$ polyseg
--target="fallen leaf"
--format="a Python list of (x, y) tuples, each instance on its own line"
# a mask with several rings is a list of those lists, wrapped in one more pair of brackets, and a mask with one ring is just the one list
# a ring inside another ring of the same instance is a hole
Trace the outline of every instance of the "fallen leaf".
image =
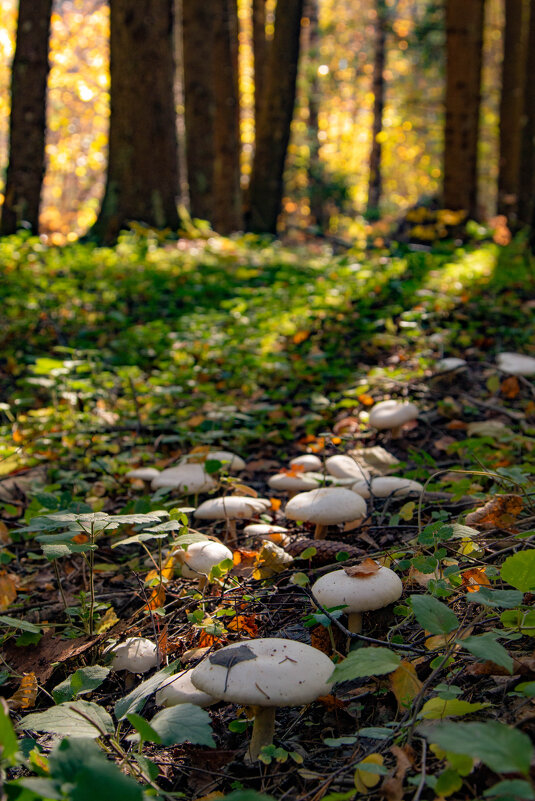
[(252, 638), (257, 637), (258, 633), (258, 628), (254, 616), (250, 615), (245, 616), (241, 615), (236, 615), (226, 625), (227, 629), (234, 631), (240, 634), (248, 633)]
[(35, 673), (31, 672), (23, 676), (18, 690), (7, 700), (11, 709), (27, 709), (34, 706), (38, 690), (38, 685)]
[(377, 573), (380, 569), (380, 565), (371, 558), (366, 558), (364, 561), (357, 565), (343, 568), (346, 574), (351, 577), (365, 578)]
[(514, 533), (515, 529), (512, 527), (523, 508), (524, 502), (520, 496), (513, 494), (499, 495), (494, 497), (481, 507), (468, 514), (465, 520), (466, 525), (479, 527), (484, 530), (488, 530), (496, 528), (500, 528)]
[(462, 572), (462, 582), (469, 592), (477, 592), (481, 585), (490, 587), (491, 583), (485, 573), (485, 568), (471, 568)]
[(389, 675), (389, 682), (392, 690), (397, 700), (399, 709), (404, 712), (410, 707), (413, 700), (418, 694), (423, 686), (417, 675), (416, 669), (414, 665), (406, 660), (402, 660), (399, 666), (394, 672)]
[[(354, 774), (354, 783), (357, 790), (362, 793), (367, 793), (369, 789), (373, 788), (379, 783), (381, 778), (379, 773), (374, 773), (367, 770), (360, 770), (358, 766)], [(372, 753), (363, 759), (358, 765), (376, 765), (382, 767), (385, 758), (379, 753)]]
[(3, 569), (0, 573), (0, 611), (5, 611), (16, 598), (17, 593), (15, 577)]
[(333, 427), (334, 433), (339, 435), (342, 434), (350, 434), (358, 432), (360, 429), (360, 422), (357, 417), (351, 416), (347, 416), (338, 421)]
[(403, 790), (403, 784), (406, 773), (411, 768), (413, 761), (410, 746), (401, 747), (394, 745), (390, 750), (396, 759), (396, 766), (394, 775), (386, 778), (383, 782), (380, 789), (387, 801), (402, 801), (404, 793)]
[(519, 381), (516, 376), (510, 376), (502, 381), (500, 388), (500, 392), (505, 398), (512, 399), (516, 398), (520, 391)]

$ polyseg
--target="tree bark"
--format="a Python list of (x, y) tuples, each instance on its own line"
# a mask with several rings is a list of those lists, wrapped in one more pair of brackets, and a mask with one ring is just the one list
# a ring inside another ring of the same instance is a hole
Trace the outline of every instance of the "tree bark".
[(268, 46), (265, 29), (266, 23), (266, 17), (265, 8), (266, 0), (252, 0), (253, 55), (254, 67), (254, 108), (255, 130), (258, 130), (260, 115), (260, 111), (262, 102), (265, 97), (265, 87), (266, 69)]
[(518, 186), (517, 225), (522, 226), (530, 226), (532, 219), (532, 215), (535, 208), (534, 198), (535, 190), (535, 49), (535, 0), (530, 0), (528, 8), (529, 14), (529, 23), (527, 27), (526, 44), (526, 54), (523, 99), (523, 112), (521, 120), (521, 145)]
[(523, 12), (525, 5), (524, 0), (505, 0), (505, 22), (502, 69), (502, 80), (499, 119), (499, 154), (498, 199), (497, 209), (499, 214), (505, 215), (509, 220), (514, 222), (516, 214), (520, 157), (525, 54), (524, 42), (525, 19)]
[(385, 100), (385, 93), (386, 85), (384, 75), (386, 56), (387, 10), (384, 0), (377, 0), (376, 5), (374, 66), (373, 67), (372, 89), (374, 97), (372, 133), (372, 142), (369, 161), (369, 181), (367, 207), (367, 217), (377, 219), (382, 190), (382, 178), (381, 169), (382, 147), (380, 136), (383, 126), (383, 115)]
[(183, 42), (186, 143), (186, 155), (188, 175), (190, 210), (192, 217), (213, 221), (214, 129), (216, 109), (213, 81), (213, 58), (215, 5), (214, 0), (183, 0)]
[(212, 223), (215, 230), (222, 234), (227, 234), (242, 229), (242, 207), (240, 177), (240, 153), (241, 149), (239, 107), (238, 64), (238, 29), (237, 0), (216, 0), (215, 16), (213, 85), (216, 100), (215, 107), (214, 134), (213, 216)]
[(41, 190), (45, 167), (46, 91), (49, 68), (48, 56), (52, 0), (19, 0), (19, 10), (15, 51), (12, 68), (11, 85), (11, 103), (9, 145), (9, 157), (0, 226), (0, 234), (5, 235), (15, 233), (19, 227), (29, 228), (34, 234), (38, 233)]
[(173, 46), (173, 0), (110, 0), (110, 124), (108, 169), (105, 193), (99, 216), (91, 233), (102, 242), (113, 242), (121, 230), (134, 220), (156, 228), (177, 229), (179, 224), (176, 202), (179, 186), (173, 83), (174, 69)]
[(446, 48), (447, 54), (445, 144), (444, 155), (444, 177), (443, 202), (445, 209), (464, 210), (470, 218), (477, 218), (477, 147), (478, 143), (484, 8), (484, 0), (446, 0)]
[(323, 178), (322, 166), (319, 152), (320, 148), (319, 133), (319, 112), (320, 90), (318, 75), (319, 37), (319, 17), (318, 0), (306, 0), (304, 10), (305, 15), (308, 19), (308, 25), (305, 30), (306, 36), (304, 46), (307, 61), (308, 83), (308, 130), (309, 156), (307, 173), (310, 210), (312, 221), (320, 231), (324, 230), (326, 222), (325, 218)]
[(295, 99), (303, 0), (277, 0), (274, 38), (270, 45), (267, 68), (265, 100), (262, 104), (258, 129), (256, 133), (256, 141), (250, 188), (250, 209), (248, 215), (248, 230), (259, 233), (276, 233), (277, 219), (281, 209), (282, 202), (284, 165), (288, 146)]

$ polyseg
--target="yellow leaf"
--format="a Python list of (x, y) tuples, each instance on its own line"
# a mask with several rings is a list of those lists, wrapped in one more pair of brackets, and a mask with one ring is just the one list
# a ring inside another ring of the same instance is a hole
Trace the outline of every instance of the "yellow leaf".
[(412, 702), (422, 688), (422, 683), (418, 678), (414, 665), (404, 659), (398, 667), (389, 677), (391, 688), (397, 700), (399, 708), (403, 711), (410, 707)]
[(16, 598), (17, 591), (15, 581), (13, 576), (5, 571), (0, 571), (0, 611), (5, 611)]
[(368, 769), (363, 770), (359, 768), (359, 765), (374, 766), (372, 765), (382, 766), (384, 762), (384, 759), (382, 755), (378, 753), (372, 753), (359, 763), (354, 774), (354, 783), (357, 790), (362, 793), (366, 793), (380, 782), (382, 774), (373, 772)]
[(13, 709), (27, 709), (34, 706), (38, 690), (38, 686), (36, 677), (34, 673), (31, 672), (23, 676), (19, 687), (9, 700), (9, 706)]
[(117, 616), (113, 607), (110, 607), (101, 619), (96, 628), (96, 634), (99, 634), (113, 627), (119, 620)]

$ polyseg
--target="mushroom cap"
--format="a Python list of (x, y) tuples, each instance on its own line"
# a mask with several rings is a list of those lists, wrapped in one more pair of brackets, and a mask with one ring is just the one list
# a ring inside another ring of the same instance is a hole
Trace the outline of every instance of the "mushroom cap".
[(304, 454), (290, 460), (290, 466), (300, 466), (306, 471), (314, 471), (322, 469), (322, 463), (321, 459), (317, 456), (313, 454)]
[(130, 471), (126, 473), (126, 478), (135, 479), (139, 479), (145, 481), (151, 481), (157, 477), (161, 472), (155, 468), (151, 467), (142, 467)]
[(331, 684), (329, 680), (334, 668), (333, 663), (325, 654), (306, 644), (297, 641), (280, 638), (260, 638), (230, 645), (214, 653), (195, 668), (192, 673), (192, 683), (200, 690), (222, 700), (235, 703), (267, 707), (301, 705), (308, 703), (330, 692)]
[(222, 543), (211, 540), (192, 542), (180, 556), (183, 561), (182, 570), (182, 576), (189, 578), (194, 578), (200, 575), (208, 576), (212, 567), (226, 559), (233, 558), (232, 551)]
[(288, 529), (280, 526), (262, 523), (258, 524), (252, 524), (245, 526), (243, 533), (246, 535), (265, 540), (272, 541), (284, 547), (286, 545), (290, 542), (290, 537), (287, 535)]
[(160, 684), (155, 696), (155, 701), (158, 706), (170, 707), (184, 703), (190, 703), (202, 707), (208, 706), (216, 702), (217, 699), (197, 689), (191, 682), (191, 675), (193, 668), (167, 677)]
[(157, 646), (147, 638), (141, 637), (132, 637), (126, 639), (124, 642), (113, 647), (110, 652), (113, 654), (112, 670), (126, 670), (133, 673), (144, 673), (158, 664), (158, 655)]
[(530, 376), (535, 374), (535, 358), (522, 354), (511, 352), (504, 352), (496, 355), (496, 360), (498, 368), (503, 372), (513, 375), (520, 376)]
[(445, 372), (453, 370), (460, 368), (465, 368), (467, 364), (466, 360), (456, 357), (447, 357), (440, 360), (436, 363), (435, 368), (437, 372)]
[(151, 485), (154, 490), (161, 487), (170, 487), (178, 490), (183, 493), (194, 494), (201, 492), (205, 492), (215, 487), (216, 483), (205, 470), (202, 464), (194, 463), (184, 463), (164, 470), (153, 480)]
[(212, 498), (202, 503), (194, 512), (194, 516), (200, 519), (239, 519), (250, 518), (264, 511), (270, 507), (271, 503), (267, 499), (236, 495)]
[(198, 462), (203, 463), (212, 460), (222, 462), (224, 468), (231, 472), (237, 472), (243, 470), (246, 465), (245, 461), (238, 455), (226, 450), (214, 450), (206, 453), (199, 451), (188, 454), (185, 458), (186, 463)]
[(365, 479), (370, 473), (361, 466), (350, 456), (339, 454), (327, 458), (326, 463), (327, 472), (331, 475), (337, 478), (346, 478)]
[(286, 506), (285, 515), (290, 519), (316, 523), (326, 525), (355, 520), (364, 516), (367, 510), (365, 502), (360, 496), (348, 489), (335, 487), (333, 488), (322, 488), (300, 493), (290, 500)]
[(419, 493), (423, 492), (423, 485), (416, 481), (394, 476), (372, 478), (369, 484), (365, 481), (359, 481), (354, 484), (351, 489), (365, 499), (372, 495), (379, 498), (387, 497), (393, 494), (397, 497), (402, 497), (411, 493)]
[(268, 484), (271, 488), (276, 490), (293, 492), (294, 491), (316, 489), (321, 481), (307, 473), (292, 475), (283, 472), (272, 475), (268, 480)]
[(396, 428), (418, 417), (419, 410), (413, 403), (401, 403), (395, 400), (387, 400), (378, 403), (373, 406), (369, 414), (369, 424), (373, 427), (379, 429), (385, 429)]
[(401, 596), (403, 588), (399, 576), (389, 568), (381, 567), (378, 571), (370, 575), (362, 577), (348, 575), (344, 570), (339, 570), (326, 574), (318, 579), (311, 588), (312, 592), (319, 603), (326, 608), (345, 605), (345, 613), (355, 613), (365, 611), (371, 611), (382, 608), (395, 601)]

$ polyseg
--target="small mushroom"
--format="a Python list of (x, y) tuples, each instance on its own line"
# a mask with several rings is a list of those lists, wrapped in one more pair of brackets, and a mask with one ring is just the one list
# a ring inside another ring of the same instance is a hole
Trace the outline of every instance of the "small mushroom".
[(395, 400), (387, 400), (378, 403), (373, 406), (369, 414), (369, 425), (380, 430), (386, 430), (390, 429), (393, 438), (399, 438), (402, 426), (418, 417), (419, 411), (417, 407), (411, 403), (401, 403)]
[(360, 496), (348, 489), (334, 487), (336, 488), (322, 488), (300, 493), (289, 501), (285, 510), (286, 518), (315, 523), (316, 527), (314, 537), (316, 539), (324, 539), (326, 530), (329, 525), (357, 520), (364, 517), (367, 511), (365, 502)]
[(190, 544), (187, 549), (178, 548), (174, 554), (182, 564), (182, 576), (186, 578), (198, 578), (198, 589), (201, 590), (205, 588), (208, 582), (208, 577), (212, 568), (224, 560), (233, 558), (233, 552), (222, 543), (211, 540), (199, 541)]
[(366, 499), (372, 496), (380, 498), (385, 498), (391, 495), (398, 497), (403, 497), (409, 494), (415, 493), (419, 494), (423, 492), (423, 485), (416, 481), (394, 476), (372, 478), (369, 482), (365, 481), (358, 481), (351, 487), (352, 491)]
[(499, 369), (503, 372), (517, 376), (530, 376), (535, 374), (535, 358), (522, 354), (511, 352), (503, 352), (496, 355), (496, 362)]
[(248, 760), (252, 762), (258, 759), (261, 749), (273, 742), (276, 707), (308, 704), (320, 696), (328, 694), (331, 686), (330, 677), (333, 671), (333, 664), (327, 656), (318, 650), (301, 642), (279, 638), (261, 638), (230, 645), (211, 655), (193, 670), (191, 678), (194, 686), (217, 699), (250, 706), (254, 713), (253, 731), (248, 750)]
[(320, 458), (313, 454), (303, 454), (292, 459), (289, 463), (291, 467), (301, 467), (305, 471), (322, 471), (322, 462)]
[(155, 468), (151, 467), (142, 467), (130, 471), (126, 473), (126, 478), (140, 480), (146, 482), (150, 482), (157, 477), (161, 472)]
[(235, 495), (212, 498), (204, 502), (195, 510), (194, 515), (198, 519), (221, 520), (227, 520), (228, 541), (230, 545), (237, 542), (235, 519), (248, 519), (267, 510), (271, 504), (267, 499)]
[(290, 539), (287, 535), (288, 529), (280, 526), (262, 523), (247, 525), (243, 530), (245, 535), (274, 542), (274, 543), (283, 547), (289, 543)]
[(184, 463), (161, 471), (158, 476), (153, 479), (152, 484), (153, 489), (165, 487), (169, 487), (190, 495), (196, 495), (202, 492), (206, 492), (216, 487), (216, 483), (205, 470), (202, 464), (192, 463)]
[(268, 480), (268, 484), (272, 489), (288, 493), (289, 497), (293, 497), (296, 493), (316, 488), (320, 485), (318, 478), (305, 473), (280, 472), (271, 476)]
[(217, 699), (197, 689), (191, 681), (191, 675), (193, 668), (167, 677), (160, 684), (155, 696), (155, 701), (158, 706), (170, 707), (185, 703), (190, 703), (201, 707), (205, 707), (216, 703)]
[(327, 458), (326, 463), (326, 468), (328, 473), (333, 476), (340, 479), (346, 479), (350, 478), (359, 479), (365, 479), (369, 476), (369, 472), (359, 464), (356, 460), (349, 456), (340, 454)]
[(124, 642), (113, 647), (110, 651), (113, 655), (112, 666), (112, 670), (126, 670), (132, 673), (145, 673), (158, 664), (159, 660), (158, 650), (156, 645), (148, 639), (143, 637), (132, 637), (125, 640)]
[(447, 357), (440, 360), (436, 363), (435, 368), (437, 372), (442, 373), (453, 371), (458, 371), (467, 367), (467, 363), (464, 359), (456, 357)]
[(360, 565), (331, 572), (322, 576), (312, 585), (311, 590), (315, 598), (323, 607), (327, 608), (345, 605), (348, 616), (348, 629), (353, 633), (360, 633), (362, 626), (362, 618), (361, 613), (365, 611), (372, 611), (385, 607), (399, 598), (403, 591), (402, 583), (398, 575), (389, 568), (380, 566), (371, 559), (367, 559)]
[(245, 461), (238, 455), (225, 450), (217, 450), (205, 452), (199, 451), (190, 453), (185, 457), (185, 461), (189, 463), (203, 463), (207, 461), (218, 461), (223, 464), (223, 468), (230, 472), (238, 472), (244, 469), (246, 465)]

